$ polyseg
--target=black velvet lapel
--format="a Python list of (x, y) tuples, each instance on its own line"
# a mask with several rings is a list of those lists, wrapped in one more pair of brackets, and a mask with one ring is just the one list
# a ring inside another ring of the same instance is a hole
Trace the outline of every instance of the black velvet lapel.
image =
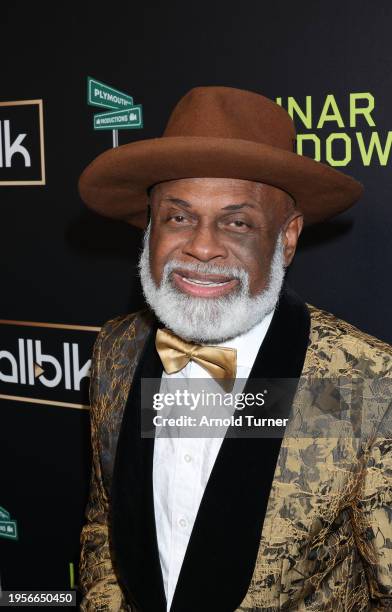
[[(266, 509), (282, 438), (231, 438), (229, 428), (211, 473), (196, 519), (179, 577), (170, 612), (233, 612), (240, 604), (247, 592), (254, 568)], [(135, 602), (143, 612), (166, 612), (166, 603), (158, 551), (153, 506), (152, 474), (154, 439), (140, 439), (140, 381), (142, 377), (160, 378), (162, 371), (161, 363), (155, 348), (155, 325), (147, 340), (135, 374), (124, 415), (118, 443), (113, 479), (112, 499), (113, 517), (113, 543), (119, 576), (131, 602)], [(255, 391), (252, 382), (261, 379), (287, 378), (296, 379), (301, 375), (309, 338), (310, 318), (307, 308), (286, 285), (243, 392)]]

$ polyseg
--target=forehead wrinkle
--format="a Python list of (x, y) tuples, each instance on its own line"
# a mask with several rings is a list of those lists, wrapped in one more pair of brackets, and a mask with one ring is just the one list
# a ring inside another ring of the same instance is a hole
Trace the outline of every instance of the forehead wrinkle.
[[(245, 195), (246, 201), (226, 205), (214, 209), (217, 211), (238, 211), (246, 207), (257, 212), (264, 212), (267, 216), (274, 215), (280, 216), (278, 211), (282, 204), (286, 210), (286, 216), (293, 207), (293, 199), (288, 193), (276, 188), (271, 187), (270, 185), (257, 182), (253, 182), (251, 190), (253, 193)], [(157, 192), (158, 200), (157, 204), (160, 209), (162, 204), (174, 204), (188, 210), (193, 209), (199, 203), (185, 200), (170, 192), (163, 194), (159, 198), (160, 184), (155, 184), (151, 190), (149, 200), (151, 206), (154, 200), (153, 191)], [(228, 195), (223, 187), (222, 199)], [(213, 199), (219, 198), (219, 194), (214, 193)], [(202, 197), (203, 204), (205, 204), (206, 197)], [(276, 205), (278, 210), (274, 210)], [(237, 191), (236, 187), (233, 191)]]

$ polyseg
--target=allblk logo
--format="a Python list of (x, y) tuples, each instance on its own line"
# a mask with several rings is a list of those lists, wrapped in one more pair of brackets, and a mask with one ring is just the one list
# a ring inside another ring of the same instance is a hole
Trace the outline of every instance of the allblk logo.
[(88, 401), (89, 381), (92, 349), (96, 333), (100, 328), (85, 326), (2, 320), (2, 342), (0, 346), (0, 399), (54, 405), (73, 408), (89, 408)]
[(61, 343), (61, 356), (56, 357), (52, 355), (43, 353), (41, 340), (18, 338), (18, 352), (15, 356), (10, 351), (0, 350), (0, 361), (7, 362), (5, 368), (10, 373), (5, 373), (0, 370), (0, 381), (10, 383), (35, 385), (36, 381), (49, 388), (57, 387), (64, 380), (64, 385), (66, 389), (80, 390), (80, 381), (85, 377), (89, 376), (90, 359), (81, 367), (79, 361), (79, 344), (66, 342)]
[(8, 186), (31, 185), (42, 185), (46, 184), (45, 171), (43, 100), (26, 100), (20, 101), (0, 102), (0, 185)]

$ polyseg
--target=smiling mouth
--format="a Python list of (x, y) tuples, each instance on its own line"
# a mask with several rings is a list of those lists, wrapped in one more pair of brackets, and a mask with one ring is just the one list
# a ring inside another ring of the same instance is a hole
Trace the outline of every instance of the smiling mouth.
[(172, 278), (178, 288), (184, 292), (195, 296), (204, 297), (217, 297), (226, 293), (230, 292), (237, 287), (239, 280), (235, 278), (217, 274), (202, 274), (178, 269), (172, 272)]
[(210, 286), (214, 287), (215, 286), (223, 286), (231, 282), (230, 280), (224, 281), (209, 281), (205, 280), (195, 279), (188, 277), (181, 276), (182, 280), (192, 285), (197, 285)]

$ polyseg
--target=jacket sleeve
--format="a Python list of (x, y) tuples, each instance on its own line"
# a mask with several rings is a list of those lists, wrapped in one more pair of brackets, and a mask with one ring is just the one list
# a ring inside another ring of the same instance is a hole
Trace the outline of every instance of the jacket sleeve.
[(79, 570), (79, 584), (83, 597), (80, 608), (83, 612), (109, 612), (132, 611), (131, 607), (126, 604), (112, 566), (109, 544), (108, 511), (108, 499), (102, 479), (100, 458), (99, 421), (103, 408), (100, 404), (101, 398), (99, 387), (101, 363), (101, 345), (105, 333), (103, 328), (100, 332), (94, 345), (91, 368), (90, 389), (90, 409), (92, 452), (92, 468), (89, 497), (86, 510), (86, 522), (81, 532), (81, 552)]
[(371, 606), (368, 610), (392, 610), (392, 436), (391, 432), (392, 414), (392, 406), (390, 406), (383, 419), (380, 427), (365, 455), (364, 470), (361, 491), (355, 507), (355, 521), (358, 547), (360, 551), (363, 563), (371, 601)]

